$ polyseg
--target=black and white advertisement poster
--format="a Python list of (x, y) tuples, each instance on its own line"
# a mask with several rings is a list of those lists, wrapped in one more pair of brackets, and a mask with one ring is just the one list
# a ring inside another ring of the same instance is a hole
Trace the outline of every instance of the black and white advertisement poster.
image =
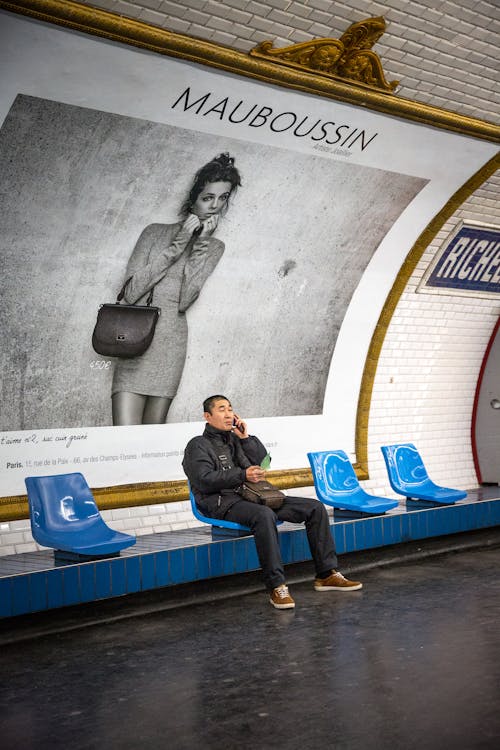
[[(2, 12), (0, 28), (0, 207), (2, 407), (0, 417), (1, 496), (24, 493), (24, 476), (82, 470), (92, 487), (180, 479), (183, 446), (202, 429), (202, 402), (206, 396), (222, 392), (270, 447), (275, 470), (307, 466), (306, 451), (342, 448), (352, 452), (360, 382), (370, 339), (391, 285), (414, 242), (450, 196), (496, 152), (493, 144), (353, 106), (262, 83)], [(161, 312), (151, 347), (140, 357), (121, 359), (96, 353), (91, 342), (99, 305), (114, 302), (125, 282), (125, 303), (144, 305), (150, 292)]]

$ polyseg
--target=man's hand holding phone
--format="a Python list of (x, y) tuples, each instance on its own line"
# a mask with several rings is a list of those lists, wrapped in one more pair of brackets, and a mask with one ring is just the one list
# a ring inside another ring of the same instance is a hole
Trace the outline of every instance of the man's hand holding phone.
[(247, 426), (245, 422), (243, 421), (235, 414), (233, 420), (233, 433), (239, 438), (243, 439), (248, 437)]

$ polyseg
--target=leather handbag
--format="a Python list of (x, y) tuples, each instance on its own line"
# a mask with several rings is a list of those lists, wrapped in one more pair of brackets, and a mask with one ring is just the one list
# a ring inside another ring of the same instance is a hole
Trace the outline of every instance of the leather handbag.
[(102, 304), (98, 311), (97, 318), (92, 337), (92, 346), (97, 353), (106, 356), (125, 358), (132, 358), (142, 355), (148, 348), (152, 342), (157, 322), (161, 312), (160, 308), (152, 305), (154, 287), (149, 293), (146, 305), (135, 305), (121, 304), (129, 278), (124, 284), (117, 297), (116, 303)]
[(236, 492), (248, 501), (265, 505), (274, 510), (278, 510), (282, 505), (286, 495), (265, 480), (260, 481), (244, 483), (237, 488)]

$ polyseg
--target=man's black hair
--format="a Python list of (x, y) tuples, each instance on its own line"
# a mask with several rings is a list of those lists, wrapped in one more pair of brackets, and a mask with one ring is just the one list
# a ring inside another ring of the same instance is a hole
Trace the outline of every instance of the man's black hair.
[(223, 395), (217, 394), (218, 395), (213, 395), (204, 400), (203, 405), (203, 412), (212, 413), (212, 408), (215, 402), (219, 400), (226, 400), (230, 403), (229, 399)]

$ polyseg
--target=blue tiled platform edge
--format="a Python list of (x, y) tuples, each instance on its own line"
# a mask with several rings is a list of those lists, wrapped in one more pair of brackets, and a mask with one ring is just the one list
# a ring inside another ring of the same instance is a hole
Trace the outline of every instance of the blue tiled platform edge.
[[(253, 536), (212, 540), (210, 526), (193, 529), (139, 536), (135, 546), (124, 550), (118, 558), (79, 563), (55, 563), (52, 550), (0, 557), (0, 617), (8, 617), (104, 599), (157, 588), (256, 570), (259, 566)], [(496, 526), (500, 524), (500, 488), (485, 487), (469, 491), (467, 497), (453, 505), (407, 511), (404, 503), (382, 516), (335, 521), (332, 526), (338, 554), (358, 551), (416, 540)], [(284, 523), (278, 528), (284, 562), (288, 564), (310, 560), (310, 555), (304, 527)]]

